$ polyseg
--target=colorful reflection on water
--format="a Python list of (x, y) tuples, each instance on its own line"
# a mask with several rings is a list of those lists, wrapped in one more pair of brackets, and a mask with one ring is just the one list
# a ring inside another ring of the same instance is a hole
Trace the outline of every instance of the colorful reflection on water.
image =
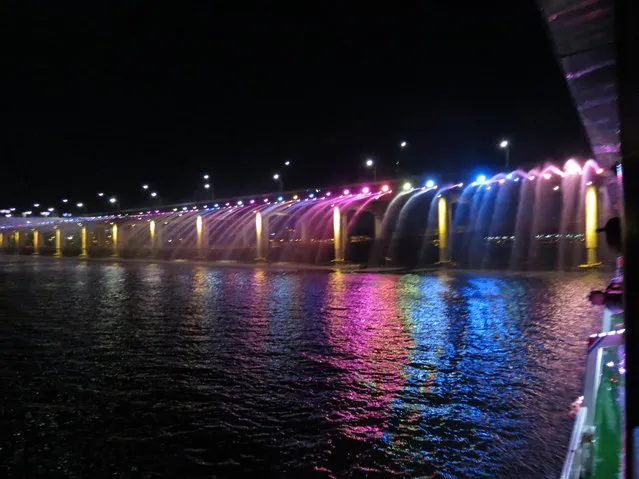
[(586, 302), (586, 293), (604, 283), (607, 274), (495, 274), (452, 271), (417, 275), (361, 274), (211, 268), (187, 265), (110, 264), (12, 258), (0, 260), (0, 371), (3, 384), (5, 412), (0, 418), (0, 447), (6, 459), (0, 471), (12, 476), (56, 473), (71, 476), (134, 475), (235, 476), (241, 473), (296, 477), (308, 474), (330, 477), (380, 475), (443, 477), (557, 477), (570, 433), (569, 405), (581, 390), (585, 337), (597, 328), (600, 313)]

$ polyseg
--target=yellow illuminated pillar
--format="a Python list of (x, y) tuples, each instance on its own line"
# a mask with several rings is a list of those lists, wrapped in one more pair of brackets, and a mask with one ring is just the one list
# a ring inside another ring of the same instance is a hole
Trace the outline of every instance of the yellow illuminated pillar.
[(154, 220), (149, 221), (149, 230), (151, 249), (152, 253), (154, 253), (156, 249), (156, 224)]
[(118, 233), (118, 225), (113, 223), (112, 228), (112, 238), (113, 254), (117, 256), (118, 254), (118, 239), (119, 241)]
[(196, 233), (197, 255), (198, 258), (204, 258), (203, 225), (203, 221), (202, 216), (198, 215), (196, 219)]
[(33, 232), (33, 254), (37, 255), (38, 254), (39, 254), (39, 243), (40, 238), (39, 231), (35, 230)]
[(87, 230), (86, 226), (82, 226), (81, 229), (80, 233), (81, 243), (81, 252), (80, 256), (85, 257), (87, 256)]
[(4, 249), (5, 245), (4, 244), (4, 233), (0, 232), (0, 249)]
[(57, 256), (61, 256), (62, 254), (62, 231), (59, 227), (55, 229), (55, 251), (54, 255)]
[(438, 199), (438, 228), (439, 250), (439, 263), (445, 263), (449, 262), (448, 247), (448, 207), (446, 199), (443, 196)]
[(586, 263), (579, 266), (582, 267), (593, 267), (602, 264), (597, 259), (597, 254), (596, 250), (598, 245), (598, 239), (596, 230), (598, 221), (598, 195), (596, 186), (592, 185), (587, 188), (585, 198), (585, 235), (586, 257)]
[(339, 209), (336, 205), (333, 209), (333, 216), (334, 250), (334, 261), (339, 263), (344, 262), (344, 254), (345, 246), (344, 241), (346, 234), (346, 230), (344, 227), (342, 219), (342, 215)]
[(265, 255), (266, 251), (267, 243), (264, 238), (264, 227), (262, 214), (257, 211), (255, 220), (256, 236), (256, 255), (257, 253), (256, 261), (265, 261), (266, 257)]

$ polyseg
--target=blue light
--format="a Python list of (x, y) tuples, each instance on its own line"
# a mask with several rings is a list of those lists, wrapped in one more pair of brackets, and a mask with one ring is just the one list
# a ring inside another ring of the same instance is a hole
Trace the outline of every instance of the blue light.
[(283, 202), (283, 198), (282, 196), (278, 196), (277, 199), (277, 201), (281, 202), (282, 200)]
[(308, 196), (311, 198), (314, 198), (315, 197), (314, 193), (310, 193)]
[(518, 182), (519, 180), (518, 176), (517, 178), (514, 179), (515, 182)]
[(215, 208), (218, 208), (219, 206), (218, 202), (217, 204), (216, 202), (214, 205)]
[(482, 174), (483, 175), (479, 175), (476, 180), (477, 183), (482, 184), (486, 181), (486, 176)]
[(513, 176), (512, 173), (510, 173), (506, 175), (507, 180), (508, 179), (512, 179)]
[(435, 182), (432, 180), (428, 180), (425, 185), (428, 188), (433, 188), (435, 186)]

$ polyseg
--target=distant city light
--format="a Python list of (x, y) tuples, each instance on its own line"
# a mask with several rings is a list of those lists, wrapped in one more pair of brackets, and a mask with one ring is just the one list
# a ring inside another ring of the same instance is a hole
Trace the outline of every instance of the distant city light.
[(278, 196), (277, 199), (278, 202), (282, 202), (284, 198), (282, 196)]
[(596, 174), (600, 175), (604, 173), (604, 169), (603, 168), (599, 168), (596, 170)]
[(502, 140), (499, 144), (500, 148), (507, 148), (509, 144), (508, 140)]
[(142, 184), (142, 188), (145, 190), (148, 190), (149, 189), (149, 185), (148, 184), (144, 184), (143, 186)]
[(505, 182), (505, 178), (504, 180), (503, 178), (498, 181), (499, 184), (503, 184)]
[(117, 201), (118, 200), (114, 197), (110, 197), (112, 198), (109, 198), (109, 202), (112, 204), (116, 203)]
[(243, 201), (242, 200), (238, 200), (240, 201), (237, 201), (237, 205), (241, 206), (243, 205)]
[(38, 203), (34, 203), (33, 206), (37, 208), (38, 207), (41, 205)]
[(79, 208), (81, 208), (85, 205), (81, 202), (79, 202), (75, 205)]
[(555, 191), (557, 191), (561, 188), (558, 186), (559, 185), (553, 187), (554, 192)]
[(268, 198), (264, 198), (263, 202), (266, 203), (268, 203), (269, 199), (268, 201)]
[(404, 191), (408, 191), (412, 189), (412, 184), (408, 182), (405, 182), (402, 187)]
[(532, 175), (528, 177), (529, 181), (530, 179), (531, 181), (536, 179), (537, 178), (533, 175)]
[(63, 199), (62, 200), (63, 203), (68, 203), (69, 200), (65, 198)]
[(381, 189), (382, 192), (387, 193), (390, 189), (389, 185), (386, 184), (382, 186)]
[(314, 198), (315, 196), (315, 194), (314, 193), (310, 193), (308, 196), (311, 198)]
[(362, 188), (361, 192), (364, 194), (368, 194), (370, 192), (370, 188), (367, 186), (366, 186)]
[(484, 183), (486, 180), (486, 176), (482, 174), (477, 176), (476, 182), (480, 184)]
[(203, 177), (204, 180), (208, 180), (209, 179), (209, 175), (208, 174), (204, 174)]
[(154, 198), (157, 197), (157, 192), (153, 192), (149, 195)]
[(54, 208), (53, 207), (49, 207), (47, 210), (47, 211), (52, 212), (54, 211)]
[(508, 173), (506, 176), (507, 179), (512, 179), (513, 175), (512, 173)]
[(252, 198), (249, 202), (250, 204), (254, 204), (255, 202), (254, 198), (253, 200)]
[(286, 166), (290, 166), (291, 162), (288, 160), (284, 162), (285, 167)]
[(512, 181), (517, 182), (520, 180), (517, 176), (515, 179), (514, 177), (514, 180)]
[(329, 191), (330, 192), (326, 192), (325, 195), (325, 196), (330, 197), (332, 193)]
[(205, 185), (204, 183), (204, 188), (206, 189), (210, 189), (210, 185), (211, 184), (207, 183)]
[(401, 141), (400, 143), (400, 147), (403, 148), (405, 148), (407, 146), (407, 142), (405, 141)]
[(366, 163), (365, 163), (367, 167), (372, 167), (374, 165), (374, 161), (370, 158), (366, 160)]
[(99, 192), (97, 195), (99, 196), (97, 197), (103, 197), (104, 195), (104, 193), (103, 192)]
[(427, 182), (426, 180), (425, 186), (428, 188), (432, 188), (436, 185), (435, 184), (434, 180), (430, 179)]
[(552, 175), (550, 173), (546, 173), (543, 175), (544, 179), (548, 180), (550, 179)]

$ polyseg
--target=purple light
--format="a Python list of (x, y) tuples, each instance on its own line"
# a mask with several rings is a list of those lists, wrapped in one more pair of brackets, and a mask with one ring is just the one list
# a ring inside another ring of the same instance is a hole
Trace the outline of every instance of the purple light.
[(499, 184), (502, 184), (506, 181), (504, 179), (500, 179), (499, 182)]
[(552, 175), (550, 173), (546, 173), (543, 175), (544, 179), (548, 180), (550, 179)]
[(327, 192), (326, 191), (325, 196), (330, 197), (331, 196), (331, 192)]
[(254, 198), (253, 200), (252, 198), (249, 202), (250, 204), (254, 204), (255, 202)]
[(370, 192), (370, 188), (367, 186), (366, 186), (362, 188), (361, 192), (364, 194), (368, 194)]
[(269, 200), (266, 198), (264, 198), (263, 202), (266, 203), (268, 203)]
[(345, 189), (344, 188), (343, 193), (345, 196), (350, 194), (350, 190), (349, 189)]

